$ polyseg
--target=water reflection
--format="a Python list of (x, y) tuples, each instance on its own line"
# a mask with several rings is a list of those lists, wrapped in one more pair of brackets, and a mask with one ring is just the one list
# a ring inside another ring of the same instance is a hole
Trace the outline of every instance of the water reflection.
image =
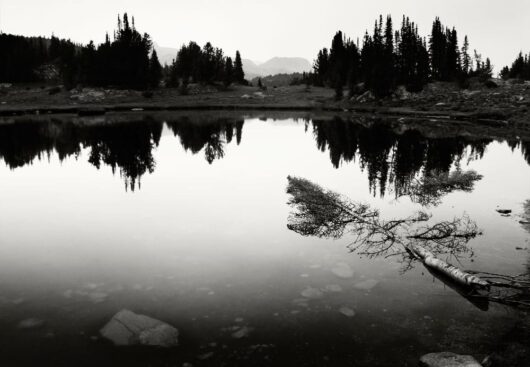
[(411, 269), (417, 257), (412, 254), (418, 247), (427, 250), (435, 256), (442, 255), (456, 259), (466, 254), (473, 257), (473, 250), (467, 246), (470, 240), (482, 234), (476, 223), (466, 215), (432, 223), (430, 214), (422, 211), (397, 218), (383, 219), (379, 210), (363, 203), (354, 201), (337, 193), (323, 188), (307, 179), (288, 176), (287, 192), (290, 196), (288, 204), (295, 209), (289, 216), (287, 228), (301, 235), (339, 239), (346, 235), (351, 238), (350, 251), (371, 258), (397, 256), (400, 263), (404, 264), (403, 272)]
[(231, 143), (235, 133), (237, 145), (241, 143), (244, 120), (234, 120), (223, 118), (212, 121), (203, 121), (198, 124), (196, 119), (191, 119), (188, 115), (177, 119), (166, 121), (167, 126), (171, 129), (175, 136), (180, 137), (180, 141), (183, 147), (187, 151), (191, 151), (194, 155), (204, 149), (205, 157), (208, 163), (212, 164), (214, 160), (224, 158), (224, 146)]
[(482, 158), (487, 145), (493, 141), (489, 139), (470, 139), (465, 137), (435, 138), (426, 137), (418, 130), (408, 130), (401, 133), (391, 126), (380, 121), (373, 121), (370, 125), (354, 124), (349, 120), (336, 118), (332, 121), (313, 120), (313, 130), (318, 147), (323, 151), (328, 150), (332, 164), (337, 168), (343, 163), (358, 160), (361, 167), (367, 171), (371, 191), (374, 195), (379, 194), (384, 197), (388, 184), (392, 184), (396, 197), (406, 195), (411, 189), (410, 185), (417, 174), (423, 170), (426, 176), (434, 172), (448, 172), (453, 164), (459, 164), (464, 157), (470, 160)]
[[(154, 172), (156, 164), (152, 151), (157, 147), (165, 125), (177, 137), (184, 150), (196, 155), (202, 151), (209, 165), (225, 156), (225, 147), (235, 139), (238, 146), (242, 141), (244, 118), (240, 116), (221, 117), (168, 115), (164, 117), (132, 114), (91, 119), (72, 117), (31, 118), (19, 119), (14, 123), (0, 122), (0, 156), (12, 170), (31, 163), (36, 159), (48, 158), (55, 151), (61, 161), (70, 156), (78, 156), (83, 148), (89, 149), (89, 162), (99, 169), (102, 165), (108, 165), (123, 177), (126, 188), (133, 190), (140, 185), (140, 179), (144, 174)], [(375, 197), (391, 193), (397, 197), (408, 195), (414, 200), (415, 185), (428, 179), (446, 175), (453, 166), (459, 166), (462, 160), (473, 160), (482, 158), (491, 138), (470, 138), (466, 136), (447, 136), (416, 129), (404, 129), (399, 124), (375, 119), (334, 117), (328, 118), (304, 119), (306, 130), (312, 130), (318, 149), (329, 152), (331, 164), (337, 168), (346, 163), (357, 161), (362, 169), (367, 172), (370, 191)], [(508, 141), (512, 149), (519, 148), (526, 160), (530, 163), (530, 142)], [(434, 200), (423, 204), (436, 204), (436, 194)]]
[[(152, 151), (158, 146), (165, 123), (148, 116), (142, 116), (123, 121), (91, 120), (75, 119), (65, 120), (53, 118), (46, 120), (24, 119), (10, 124), (0, 124), (0, 156), (12, 170), (28, 164), (32, 164), (34, 160), (48, 158), (55, 151), (61, 161), (70, 156), (78, 156), (83, 148), (89, 149), (88, 161), (98, 169), (104, 164), (111, 167), (113, 172), (118, 171), (125, 182), (125, 188), (134, 191), (141, 184), (140, 180), (143, 175), (154, 171), (156, 164)], [(187, 116), (165, 122), (168, 127), (178, 137), (183, 148), (196, 154), (204, 150), (205, 158), (210, 164), (216, 159), (224, 158), (224, 145), (230, 143), (235, 135), (237, 143), (241, 143), (243, 120), (222, 119), (205, 121), (190, 120)]]

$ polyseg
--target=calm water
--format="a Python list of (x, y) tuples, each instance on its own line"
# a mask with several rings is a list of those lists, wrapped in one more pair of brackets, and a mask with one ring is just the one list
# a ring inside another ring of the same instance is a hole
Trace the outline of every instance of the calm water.
[[(272, 118), (198, 113), (190, 115), (122, 115), (91, 119), (73, 117), (9, 120), (0, 123), (0, 271), (0, 365), (5, 366), (32, 365), (74, 366), (139, 365), (143, 366), (222, 365), (268, 366), (415, 365), (423, 353), (446, 350), (472, 354), (480, 359), (506, 341), (527, 319), (524, 313), (493, 304), (483, 312), (428, 273), (419, 263), (406, 272), (400, 258), (363, 258), (347, 250), (352, 238), (334, 240), (303, 237), (287, 229), (287, 175), (300, 176), (380, 209), (383, 217), (399, 218), (423, 208), (405, 195), (412, 179), (426, 171), (475, 170), (483, 176), (471, 193), (453, 192), (443, 197), (440, 204), (425, 208), (437, 221), (467, 214), (485, 233), (469, 242), (470, 251), (449, 260), (465, 269), (514, 274), (524, 273), (530, 266), (528, 250), (530, 236), (518, 222), (525, 201), (530, 198), (530, 144), (516, 140), (502, 141), (391, 127), (388, 123), (356, 118), (350, 120), (324, 117)], [(163, 320), (179, 328), (182, 346), (170, 351), (114, 348), (98, 338), (98, 330), (117, 312), (124, 308)], [(27, 331), (17, 326), (30, 317), (45, 321), (43, 326)], [(495, 210), (498, 206), (514, 210), (512, 217), (501, 217)]]

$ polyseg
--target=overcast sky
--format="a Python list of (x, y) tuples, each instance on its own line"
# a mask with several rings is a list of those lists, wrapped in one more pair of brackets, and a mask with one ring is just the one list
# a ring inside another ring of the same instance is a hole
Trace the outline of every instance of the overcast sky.
[(125, 11), (135, 16), (137, 28), (142, 32), (148, 32), (160, 46), (177, 47), (191, 39), (201, 44), (210, 41), (230, 54), (239, 48), (243, 57), (262, 62), (273, 56), (300, 56), (312, 61), (320, 48), (329, 46), (333, 34), (340, 29), (353, 39), (362, 36), (367, 28), (371, 30), (375, 19), (380, 14), (392, 14), (396, 23), (400, 23), (402, 15), (406, 14), (419, 24), (422, 35), (428, 35), (432, 21), (436, 15), (440, 16), (445, 25), (456, 26), (462, 42), (464, 33), (469, 36), (472, 48), (491, 58), (496, 68), (512, 61), (520, 50), (530, 52), (530, 0), (371, 0), (367, 1), (349, 0), (101, 0), (0, 0), (0, 29), (6, 33), (49, 36), (53, 32), (58, 36), (85, 43), (91, 40), (102, 42), (106, 31), (112, 32), (115, 27), (117, 14)]

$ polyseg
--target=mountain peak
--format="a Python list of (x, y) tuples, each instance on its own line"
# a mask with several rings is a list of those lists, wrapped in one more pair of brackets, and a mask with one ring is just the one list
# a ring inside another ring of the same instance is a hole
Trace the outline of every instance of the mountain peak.
[[(276, 56), (264, 62), (258, 62), (247, 59), (243, 59), (243, 68), (245, 73), (245, 77), (250, 80), (255, 77), (261, 77), (270, 75), (281, 74), (301, 73), (310, 71), (312, 67), (310, 63), (307, 59), (299, 57), (280, 57)], [(153, 44), (156, 50), (161, 63), (170, 65), (177, 54), (178, 49), (166, 47), (162, 47), (155, 42)]]
[(276, 56), (263, 63), (257, 63), (251, 60), (245, 59), (243, 61), (243, 67), (247, 79), (251, 79), (257, 76), (265, 76), (279, 74), (301, 73), (310, 71), (312, 67), (307, 59), (299, 57), (280, 57)]

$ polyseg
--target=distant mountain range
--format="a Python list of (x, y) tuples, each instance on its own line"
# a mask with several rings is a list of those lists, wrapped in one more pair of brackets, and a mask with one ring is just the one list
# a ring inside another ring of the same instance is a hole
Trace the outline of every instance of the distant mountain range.
[(310, 71), (313, 68), (307, 59), (296, 57), (275, 57), (263, 63), (257, 63), (251, 60), (243, 59), (243, 67), (246, 79), (251, 79), (255, 77), (260, 77), (279, 74), (301, 73)]
[[(271, 75), (282, 74), (301, 73), (310, 71), (312, 67), (310, 63), (307, 59), (296, 57), (275, 57), (263, 63), (259, 63), (248, 59), (243, 59), (243, 67), (246, 79), (250, 80), (256, 77), (261, 77)], [(170, 65), (176, 56), (178, 49), (158, 46), (155, 42), (154, 47), (157, 52), (160, 61), (162, 65), (166, 64)]]

